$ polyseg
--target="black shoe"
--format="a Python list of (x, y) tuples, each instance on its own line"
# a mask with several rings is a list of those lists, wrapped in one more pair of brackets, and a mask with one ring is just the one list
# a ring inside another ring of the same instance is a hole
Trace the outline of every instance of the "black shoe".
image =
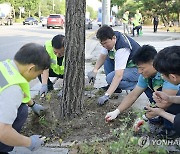
[(48, 86), (48, 91), (54, 90), (53, 84), (49, 85)]
[(116, 93), (122, 93), (122, 90), (119, 88), (118, 88), (113, 92)]
[[(108, 85), (103, 87), (99, 88), (102, 89), (105, 91), (107, 91), (110, 86), (111, 85)], [(116, 93), (121, 93), (123, 91), (119, 88), (118, 88), (113, 92)]]
[(157, 135), (158, 138), (163, 139), (175, 139), (175, 138), (179, 137), (177, 133), (172, 129), (167, 129), (163, 127)]
[(106, 91), (107, 89), (108, 91), (109, 85), (99, 88), (102, 89)]

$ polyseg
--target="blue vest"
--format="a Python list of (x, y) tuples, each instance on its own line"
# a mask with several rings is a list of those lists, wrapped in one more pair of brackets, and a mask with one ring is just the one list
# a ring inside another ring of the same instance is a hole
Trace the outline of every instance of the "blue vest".
[(123, 34), (117, 31), (114, 32), (116, 37), (116, 42), (115, 46), (116, 52), (118, 49), (125, 48), (129, 48), (130, 50), (130, 54), (128, 59), (128, 63), (132, 58), (132, 57), (136, 52), (138, 48), (139, 50), (140, 46), (138, 43), (128, 36), (126, 36)]

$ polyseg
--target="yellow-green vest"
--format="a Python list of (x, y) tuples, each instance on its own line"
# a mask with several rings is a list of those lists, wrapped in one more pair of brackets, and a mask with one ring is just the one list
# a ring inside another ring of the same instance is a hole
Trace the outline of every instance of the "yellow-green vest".
[(54, 53), (52, 45), (52, 42), (50, 41), (46, 41), (45, 46), (46, 50), (48, 53), (51, 59), (51, 63), (50, 67), (53, 71), (55, 73), (59, 75), (63, 75), (64, 73), (64, 57), (63, 60), (62, 64), (63, 65), (59, 66), (57, 61), (57, 57)]
[(142, 21), (142, 17), (141, 13), (137, 13), (135, 14), (135, 18), (140, 24)]
[(132, 24), (133, 22), (134, 27), (139, 26), (140, 26), (140, 24), (138, 20), (137, 19), (133, 19)]
[(15, 85), (19, 85), (21, 88), (24, 94), (24, 97), (22, 101), (24, 103), (28, 103), (31, 99), (30, 93), (30, 89), (28, 81), (16, 70), (10, 62), (9, 58), (8, 60), (1, 62), (0, 63), (0, 93), (5, 89), (10, 86)]
[(124, 12), (123, 19), (123, 23), (126, 23), (127, 25), (129, 18), (129, 14), (125, 13)]

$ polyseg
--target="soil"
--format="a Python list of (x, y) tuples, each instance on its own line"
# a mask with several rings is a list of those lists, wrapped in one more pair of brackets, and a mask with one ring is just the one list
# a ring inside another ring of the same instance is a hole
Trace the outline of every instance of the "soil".
[[(136, 136), (141, 137), (148, 134), (142, 131), (137, 134), (133, 133), (132, 128), (134, 122), (139, 112), (132, 110), (132, 108), (122, 113), (119, 119), (117, 116), (116, 120), (107, 123), (105, 120), (105, 116), (107, 112), (112, 111), (117, 108), (117, 107), (121, 101), (127, 94), (125, 93), (118, 94), (111, 96), (110, 100), (103, 106), (99, 106), (97, 103), (97, 99), (104, 94), (104, 91), (96, 89), (86, 86), (85, 90), (85, 94), (84, 109), (82, 114), (74, 117), (70, 119), (62, 119), (60, 115), (61, 115), (61, 99), (57, 95), (59, 91), (52, 90), (44, 99), (40, 99), (38, 95), (34, 100), (45, 107), (45, 111), (42, 112), (40, 116), (35, 115), (31, 110), (22, 131), (22, 134), (29, 136), (36, 134), (41, 135), (46, 137), (45, 146), (56, 147), (66, 147), (70, 149), (70, 154), (83, 153), (81, 154), (98, 153), (114, 153), (108, 150), (114, 146), (115, 151), (120, 148), (126, 151), (121, 153), (137, 153), (137, 149), (144, 150), (138, 145)], [(148, 153), (157, 153), (157, 146), (150, 146)], [(150, 138), (154, 138), (154, 134), (148, 133)], [(178, 150), (171, 147), (167, 150), (171, 151)], [(133, 141), (133, 137), (134, 135), (137, 141)], [(110, 147), (110, 143), (116, 143)]]
[[(82, 114), (71, 119), (64, 120), (60, 118), (60, 104), (61, 102), (57, 95), (58, 91), (53, 91), (47, 95), (45, 99), (39, 100), (38, 95), (35, 99), (38, 103), (43, 105), (46, 109), (39, 117), (32, 112), (29, 113), (28, 119), (23, 129), (23, 134), (30, 136), (30, 135), (35, 134), (39, 134), (47, 137), (47, 142), (51, 143), (52, 142), (57, 141), (65, 143), (71, 142), (78, 142), (78, 143), (86, 141), (91, 142), (98, 140), (104, 141), (108, 139), (113, 139), (112, 130), (120, 128), (123, 122), (118, 118), (112, 122), (105, 122), (105, 116), (107, 112), (112, 111), (118, 106), (120, 101), (124, 97), (117, 99), (117, 95), (112, 97), (105, 105), (101, 106), (97, 106), (97, 100), (99, 96), (101, 96), (105, 92), (95, 89), (91, 92), (92, 97), (89, 97), (90, 91), (86, 91), (85, 93), (84, 110)], [(121, 119), (128, 117), (132, 118), (131, 119), (128, 124), (129, 127), (132, 127), (132, 122), (135, 117), (131, 110), (129, 110), (121, 114)], [(90, 90), (88, 87), (86, 90)]]

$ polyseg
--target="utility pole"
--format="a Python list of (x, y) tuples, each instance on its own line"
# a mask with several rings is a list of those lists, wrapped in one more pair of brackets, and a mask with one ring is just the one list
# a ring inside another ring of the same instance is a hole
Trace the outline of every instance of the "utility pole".
[(105, 25), (110, 25), (110, 0), (103, 0), (102, 3), (102, 25), (107, 24)]
[(39, 5), (39, 8), (38, 13), (40, 19), (41, 16), (41, 2)]

